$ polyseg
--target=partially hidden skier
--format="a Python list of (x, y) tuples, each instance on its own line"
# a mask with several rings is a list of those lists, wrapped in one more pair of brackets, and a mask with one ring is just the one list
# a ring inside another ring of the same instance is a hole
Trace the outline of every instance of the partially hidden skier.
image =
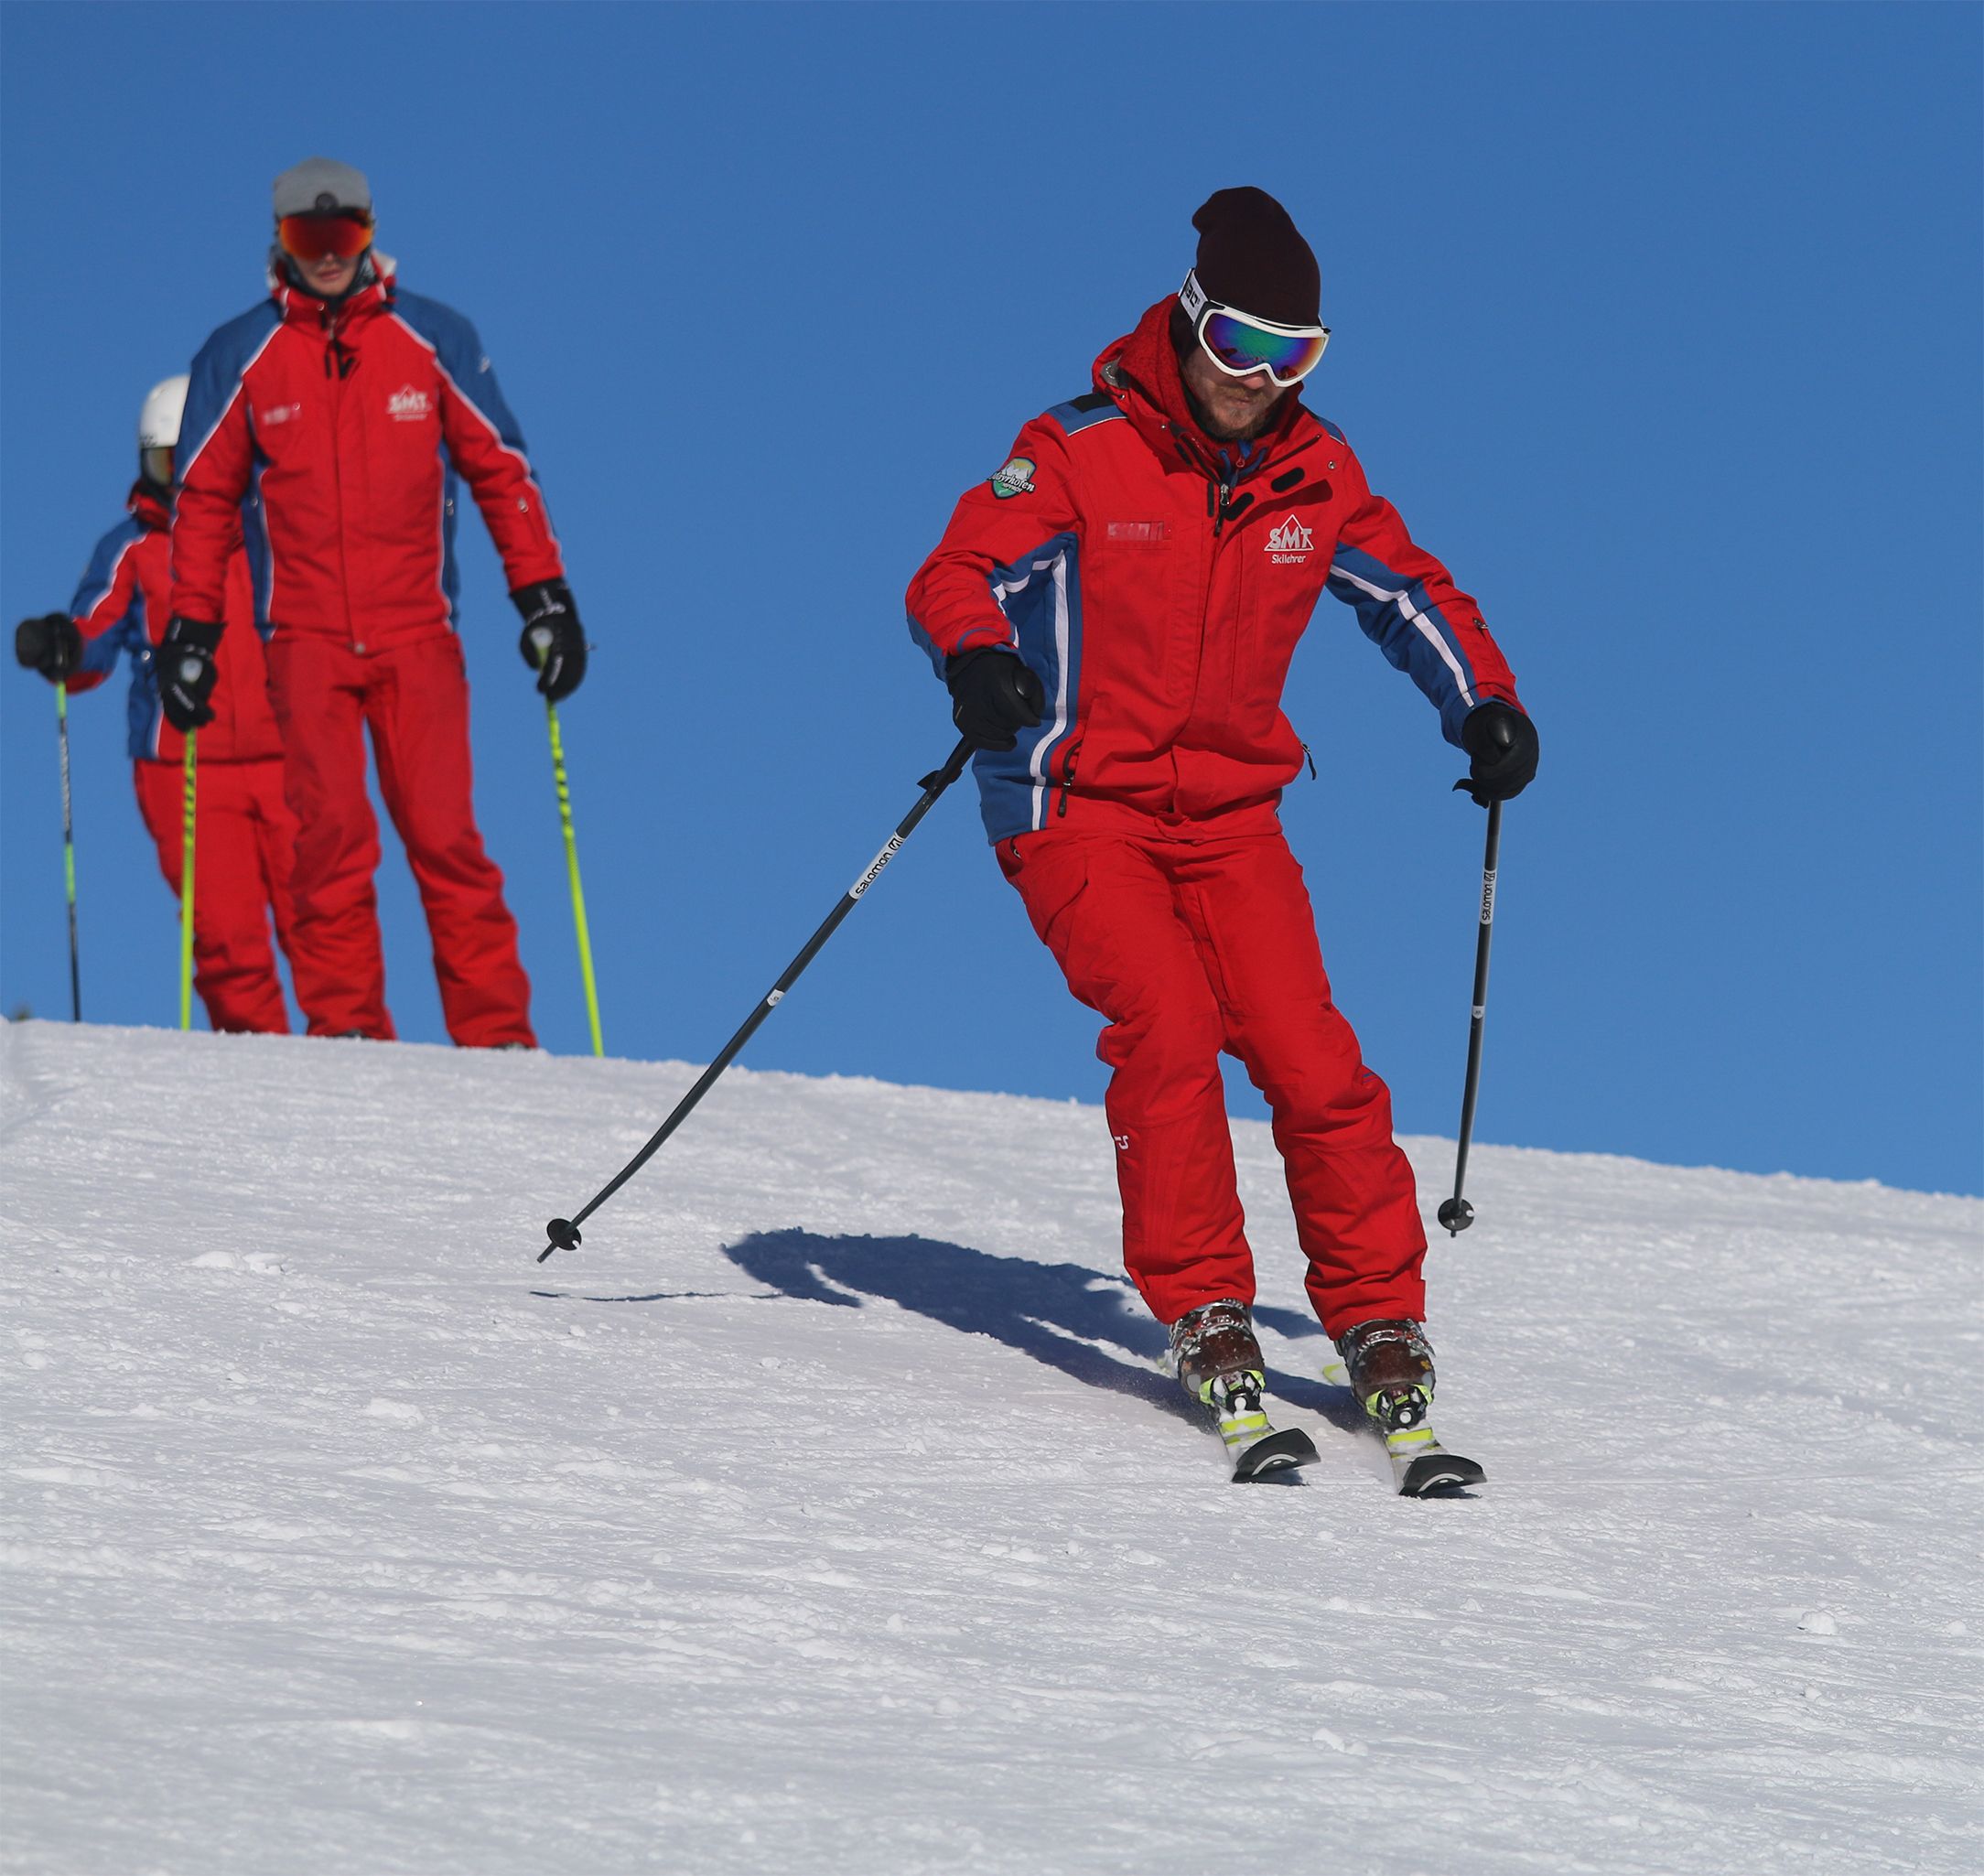
[(560, 701), (579, 686), (588, 652), (538, 481), (474, 326), (449, 307), (399, 288), (393, 262), (375, 249), (372, 194), (362, 173), (314, 156), (275, 178), (269, 296), (211, 335), (194, 360), (173, 525), (173, 590), (163, 705), (178, 728), (207, 720), (228, 551), (251, 498), (259, 518), (249, 537), (275, 711), (284, 737), (288, 799), (300, 822), (295, 874), (297, 916), (312, 967), (295, 983), (311, 1033), (393, 1038), (373, 880), (381, 852), (367, 789), (365, 743), (369, 731), (381, 791), (419, 886), (448, 1035), (461, 1046), (532, 1047), (528, 984), (500, 871), (488, 856), (473, 814), (467, 676), (458, 628), (457, 508), (462, 480), (481, 510), (523, 622), (519, 646), (545, 696)]
[[(286, 1033), (290, 1027), (269, 931), (297, 968), (290, 875), (297, 828), (284, 796), (282, 746), (268, 696), (263, 645), (253, 628), (253, 603), (247, 561), (238, 535), (223, 564), (223, 614), (236, 628), (217, 658), (209, 718), (199, 733), (193, 922), (193, 980), (215, 1030)], [(178, 893), (183, 869), (183, 737), (164, 719), (159, 699), (157, 649), (170, 618), (169, 508), (174, 459), (189, 380), (183, 374), (162, 381), (145, 397), (137, 428), (139, 475), (127, 498), (127, 517), (99, 540), (69, 609), (24, 621), (16, 630), (17, 662), (79, 694), (101, 685), (124, 657), (130, 663), (129, 746), (138, 805), (169, 886)]]
[(911, 629), (950, 689), (957, 728), (974, 742), (984, 822), (1001, 867), (1077, 997), (1101, 1014), (1127, 1275), (1169, 1333), (1176, 1372), (1241, 1456), (1269, 1429), (1260, 1407), (1265, 1364), (1250, 1318), (1256, 1279), (1238, 1194), (1218, 1058), (1234, 1053), (1267, 1100), (1307, 1267), (1306, 1289), (1359, 1401), (1389, 1437), (1423, 1439), (1435, 1381), (1421, 1269), (1426, 1245), (1411, 1169), (1393, 1136), (1389, 1094), (1332, 997), (1307, 892), (1276, 813), (1306, 753), (1280, 704), (1290, 656), (1325, 588), (1353, 609), (1362, 630), (1437, 708), (1445, 739), (1468, 752), (1476, 803), (1513, 798), (1536, 773), (1539, 740), (1477, 606), (1375, 493), (1342, 433), (1302, 404), (1299, 386), (1324, 356), (1318, 262), (1284, 208), (1257, 188), (1222, 189), (1195, 213), (1196, 261), (1183, 283), (1095, 360), (1091, 390), (1025, 424), (1002, 468), (966, 492), (907, 593)]

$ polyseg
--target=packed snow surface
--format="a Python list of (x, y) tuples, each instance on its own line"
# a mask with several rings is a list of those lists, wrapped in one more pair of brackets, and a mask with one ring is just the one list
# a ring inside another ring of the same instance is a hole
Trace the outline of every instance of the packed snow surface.
[[(1442, 1436), (1489, 1470), (1472, 1499), (1403, 1501), (1321, 1360), (1267, 1127), (1235, 1124), (1281, 1420), (1310, 1429), (1322, 1452), (1298, 1486), (1229, 1484), (1219, 1444), (1156, 1368), (1160, 1339), (1118, 1277), (1110, 1151), (1098, 1111), (1038, 1100), (736, 1071), (571, 1251), (538, 1266), (545, 1216), (572, 1211), (638, 1144), (693, 1077), (689, 1067), (27, 1023), (0, 1040), (5, 1245), (4, 1867), (44, 1876), (617, 1872), (1920, 1872), (1977, 1870), (1980, 1809), (1980, 1203), (1968, 1199), (1515, 1149), (1478, 1153), (1475, 1230), (1431, 1256)], [(1451, 1148), (1410, 1142), (1431, 1214)]]

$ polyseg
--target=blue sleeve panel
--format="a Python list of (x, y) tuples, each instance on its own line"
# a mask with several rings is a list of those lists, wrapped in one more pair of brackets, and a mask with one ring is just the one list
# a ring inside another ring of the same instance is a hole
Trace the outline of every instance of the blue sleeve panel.
[(269, 536), (265, 505), (260, 490), (265, 464), (258, 458), (254, 464), (249, 491), (242, 504), (243, 544), (250, 572), (253, 598), (254, 622), (259, 634), (266, 643), (273, 632), (269, 616), (273, 589), (273, 550)]
[(945, 677), (946, 655), (911, 612), (906, 615), (909, 630), (913, 642), (931, 660), (940, 681)]
[(281, 316), (273, 301), (265, 301), (215, 330), (201, 347), (190, 366), (189, 389), (182, 416), (179, 445), (176, 452), (176, 479), (180, 480), (213, 433), (239, 388), (246, 371), (281, 324)]
[(995, 566), (987, 575), (993, 596), (1010, 622), (1017, 652), (1041, 680), (1046, 700), (1039, 726), (1019, 731), (1014, 749), (976, 752), (973, 764), (981, 796), (981, 814), (990, 842), (1045, 826), (1052, 791), (1066, 780), (1051, 766), (1054, 755), (1069, 739), (1077, 719), (1082, 641), (1079, 543), (1076, 534), (1063, 531), (1010, 564)]
[(1371, 555), (1339, 541), (1335, 547), (1328, 581), (1329, 591), (1354, 609), (1362, 630), (1394, 667), (1406, 673), (1439, 711), (1445, 739), (1459, 748), (1461, 725), (1480, 701), (1472, 665), (1451, 625), (1421, 584), (1405, 577)]
[(1072, 437), (1084, 429), (1104, 422), (1127, 420), (1114, 400), (1100, 393), (1091, 393), (1050, 408), (1046, 415), (1053, 418), (1066, 435)]
[[(142, 538), (145, 530), (135, 518), (126, 518), (100, 538), (71, 600), (70, 614), (78, 620), (87, 619), (102, 605), (114, 585), (118, 564), (125, 552)], [(104, 671), (113, 668), (120, 645), (113, 647), (102, 663), (92, 665), (86, 657), (85, 667)], [(130, 618), (130, 608), (100, 640), (91, 642), (93, 647), (117, 636), (117, 629)], [(134, 605), (142, 605), (141, 597), (134, 594)]]
[[(105, 631), (85, 640), (81, 669), (107, 678), (114, 670), (120, 658), (128, 652), (132, 664), (132, 682), (127, 699), (127, 748), (132, 760), (142, 760), (150, 753), (149, 741), (157, 710), (157, 690), (143, 589), (134, 581), (126, 609)], [(113, 587), (119, 560), (144, 536), (145, 529), (134, 519), (126, 519), (101, 537), (71, 602), (71, 617), (83, 620), (101, 607)]]
[(392, 308), (421, 338), (435, 348), (438, 361), (458, 392), (479, 412), (507, 447), (527, 457), (527, 447), (519, 425), (504, 397), (473, 323), (451, 307), (426, 296), (396, 289)]

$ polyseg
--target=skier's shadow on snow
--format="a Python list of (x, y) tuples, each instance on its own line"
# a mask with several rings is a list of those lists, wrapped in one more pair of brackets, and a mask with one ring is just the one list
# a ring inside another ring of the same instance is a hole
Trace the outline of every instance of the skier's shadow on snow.
[[(886, 1299), (961, 1332), (985, 1334), (1085, 1385), (1134, 1396), (1196, 1423), (1201, 1417), (1173, 1380), (1156, 1367), (1166, 1350), (1166, 1332), (1147, 1314), (1128, 1282), (1074, 1264), (1045, 1265), (921, 1237), (821, 1236), (796, 1229), (755, 1234), (724, 1249), (739, 1268), (785, 1298), (858, 1310), (867, 1298)], [(1348, 1390), (1269, 1366), (1268, 1386), (1279, 1399), (1354, 1432), (1363, 1422)], [(1256, 1305), (1256, 1323), (1291, 1340), (1321, 1337), (1320, 1326), (1307, 1315)]]

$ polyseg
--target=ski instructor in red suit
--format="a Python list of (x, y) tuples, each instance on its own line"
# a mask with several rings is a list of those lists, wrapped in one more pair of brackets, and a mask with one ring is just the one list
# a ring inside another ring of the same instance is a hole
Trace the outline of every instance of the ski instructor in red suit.
[(373, 879), (381, 852), (366, 786), (364, 731), (369, 728), (382, 792), (421, 890), (447, 1031), (462, 1046), (534, 1046), (527, 984), (500, 872), (487, 856), (472, 811), (467, 680), (457, 631), (458, 580), (453, 550), (458, 480), (466, 480), (492, 534), (524, 626), (519, 647), (547, 698), (566, 697), (583, 678), (588, 651), (539, 486), (473, 326), (447, 306), (398, 289), (393, 262), (374, 250), (372, 198), (365, 177), (344, 164), (312, 157), (276, 178), (269, 297), (210, 337), (194, 361), (182, 430), (172, 534), (172, 620), (157, 655), (162, 709), (181, 731), (210, 720), (227, 558), (244, 534), (286, 759), (285, 791), (300, 825), (293, 874), (297, 940), (294, 985), (312, 1033), (392, 1039)]
[(1316, 257), (1282, 207), (1257, 188), (1220, 189), (1196, 213), (1196, 266), (1095, 361), (1091, 389), (1024, 425), (1003, 468), (965, 495), (907, 595), (911, 629), (952, 691), (955, 724), (974, 743), (985, 823), (1002, 868), (1078, 998), (1100, 1013), (1128, 1275), (1170, 1334), (1175, 1367), (1189, 1393), (1215, 1405), (1265, 1368), (1249, 1317), (1256, 1282), (1239, 1199), (1218, 1057), (1235, 1054), (1269, 1103), (1314, 1307), (1366, 1409), (1388, 1429), (1424, 1418), (1434, 1385), (1421, 1269), (1426, 1245), (1411, 1169), (1393, 1137), (1389, 1095), (1332, 998), (1303, 879), (1278, 823), (1277, 802), (1305, 756), (1279, 701), (1292, 652), (1325, 588), (1352, 607), (1364, 633), (1434, 704), (1446, 739), (1470, 753), (1474, 800), (1510, 799), (1535, 775), (1538, 739), (1478, 608), (1375, 493), (1343, 434), (1303, 405), (1299, 388), (1326, 348)]

